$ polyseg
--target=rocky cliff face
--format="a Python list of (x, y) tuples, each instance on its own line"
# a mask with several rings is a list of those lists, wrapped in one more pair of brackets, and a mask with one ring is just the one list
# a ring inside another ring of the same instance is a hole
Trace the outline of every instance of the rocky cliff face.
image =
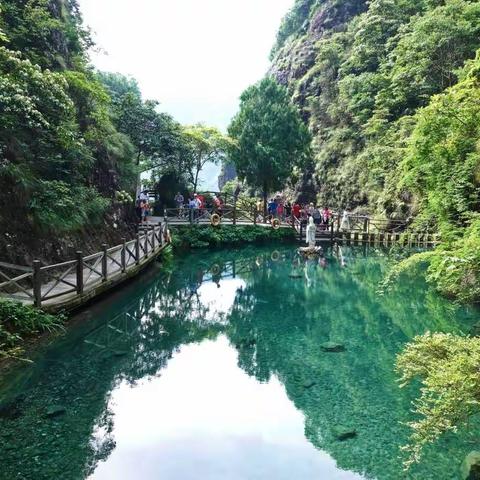
[[(321, 39), (327, 37), (333, 33), (344, 30), (347, 24), (353, 17), (366, 10), (367, 0), (322, 0), (313, 3), (310, 7), (301, 9), (301, 5), (305, 6), (306, 1), (297, 1), (291, 14), (297, 9), (301, 19), (297, 22), (302, 25), (298, 30), (294, 31), (286, 38), (274, 47), (272, 65), (269, 73), (275, 77), (280, 83), (289, 87), (306, 75), (316, 64), (316, 42)], [(284, 26), (288, 17), (284, 21)]]
[(297, 193), (335, 208), (359, 209), (403, 218), (416, 214), (416, 201), (413, 189), (402, 184), (401, 179), (407, 177), (405, 161), (408, 152), (415, 154), (411, 149), (413, 134), (420, 117), (417, 112), (431, 102), (435, 95), (446, 91), (461, 79), (461, 69), (475, 58), (476, 51), (480, 48), (480, 3), (462, 0), (298, 0), (283, 21), (272, 54), (272, 63), (269, 73), (287, 88), (314, 137), (313, 146), (314, 159), (297, 187)]
[(222, 168), (220, 174), (218, 178), (218, 187), (220, 191), (222, 190), (226, 183), (230, 181), (235, 179), (237, 176), (235, 165), (231, 163), (227, 164), (222, 164)]
[[(314, 133), (318, 133), (318, 127), (308, 108), (308, 99), (318, 97), (321, 93), (315, 81), (315, 77), (318, 70), (317, 57), (318, 53), (317, 42), (346, 29), (348, 23), (353, 18), (367, 9), (367, 0), (322, 0), (318, 1), (298, 0), (292, 10), (285, 18), (272, 53), (272, 64), (268, 73), (276, 78), (278, 82), (286, 86), (300, 110), (302, 117)], [(298, 201), (305, 202), (316, 201), (317, 192), (321, 190), (321, 186), (315, 173), (315, 165), (309, 165), (302, 176), (296, 188), (296, 194)]]

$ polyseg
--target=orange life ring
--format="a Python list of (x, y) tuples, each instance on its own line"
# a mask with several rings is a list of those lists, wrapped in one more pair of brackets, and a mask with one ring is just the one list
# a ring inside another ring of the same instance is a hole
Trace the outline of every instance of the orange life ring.
[(272, 223), (272, 227), (274, 230), (278, 230), (280, 227), (280, 221), (277, 219), (273, 219), (271, 223)]
[(220, 225), (221, 221), (221, 217), (217, 214), (216, 213), (211, 216), (211, 224), (212, 226), (216, 226)]

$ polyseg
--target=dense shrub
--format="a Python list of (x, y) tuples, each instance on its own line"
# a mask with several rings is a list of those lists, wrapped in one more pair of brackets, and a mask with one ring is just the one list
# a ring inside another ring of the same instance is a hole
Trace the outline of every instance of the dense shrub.
[(449, 431), (456, 431), (458, 427), (463, 426), (472, 415), (480, 412), (480, 379), (479, 375), (480, 361), (480, 339), (462, 337), (449, 334), (428, 334), (414, 339), (398, 357), (397, 366), (404, 386), (414, 379), (420, 379), (422, 383), (421, 395), (414, 405), (416, 413), (420, 416), (419, 420), (409, 423), (413, 431), (410, 444), (404, 448), (409, 454), (406, 466), (419, 460), (424, 446), (436, 440), (443, 434)]
[(64, 321), (63, 315), (51, 315), (32, 307), (4, 300), (0, 300), (0, 357), (8, 355), (12, 351), (16, 352), (21, 347), (24, 340), (27, 337), (45, 332), (51, 332), (61, 328)]
[(172, 229), (173, 248), (198, 248), (211, 247), (223, 245), (239, 245), (249, 243), (257, 243), (267, 241), (275, 241), (290, 240), (294, 238), (295, 234), (294, 230), (289, 228), (287, 229), (282, 228), (277, 230), (270, 228), (258, 226), (221, 226), (217, 227), (193, 226), (187, 227), (178, 227)]

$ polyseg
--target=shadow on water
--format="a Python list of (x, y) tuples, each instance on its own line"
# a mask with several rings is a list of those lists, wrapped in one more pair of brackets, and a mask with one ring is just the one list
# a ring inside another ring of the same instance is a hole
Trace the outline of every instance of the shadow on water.
[[(293, 248), (283, 247), (275, 252), (262, 248), (249, 248), (233, 251), (199, 253), (174, 262), (165, 272), (154, 271), (83, 314), (67, 333), (39, 354), (35, 365), (19, 368), (0, 384), (0, 443), (2, 479), (83, 479), (92, 474), (100, 462), (108, 459), (115, 448), (115, 415), (110, 402), (112, 394), (120, 384), (136, 385), (140, 381), (162, 375), (174, 355), (184, 346), (226, 336), (238, 355), (238, 367), (261, 383), (276, 377), (283, 384), (289, 399), (305, 417), (305, 436), (314, 447), (328, 453), (337, 463), (339, 469), (356, 472), (365, 478), (443, 480), (459, 478), (459, 466), (465, 454), (472, 449), (473, 433), (467, 432), (446, 438), (426, 452), (425, 460), (408, 473), (403, 472), (400, 446), (406, 442), (409, 430), (401, 423), (411, 419), (410, 403), (415, 391), (399, 391), (394, 371), (395, 355), (408, 340), (427, 331), (466, 331), (478, 318), (478, 312), (446, 302), (424, 284), (421, 278), (411, 277), (384, 296), (377, 295), (378, 286), (391, 261), (405, 253), (380, 249), (342, 248), (329, 252), (324, 259), (304, 262), (296, 256)], [(222, 281), (234, 278), (240, 280), (230, 300), (225, 294)], [(338, 352), (328, 352), (328, 341), (340, 347)], [(344, 441), (339, 440), (345, 432), (350, 433)]]

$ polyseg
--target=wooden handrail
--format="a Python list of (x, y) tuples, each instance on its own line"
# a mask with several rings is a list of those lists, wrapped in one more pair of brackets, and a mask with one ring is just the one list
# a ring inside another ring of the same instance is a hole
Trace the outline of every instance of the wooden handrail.
[[(0, 285), (1, 289), (12, 285), (17, 289), (17, 293), (8, 293), (7, 295), (13, 298), (19, 298), (18, 291), (22, 294), (21, 299), (32, 299), (37, 307), (41, 307), (44, 301), (51, 300), (72, 293), (82, 295), (86, 289), (102, 282), (107, 282), (112, 275), (123, 274), (160, 250), (165, 244), (163, 235), (165, 226), (161, 223), (152, 227), (143, 234), (138, 234), (136, 239), (127, 242), (123, 240), (122, 244), (109, 248), (104, 244), (101, 251), (84, 257), (81, 251), (76, 251), (76, 259), (50, 265), (42, 265), (39, 260), (35, 260), (32, 267), (27, 267), (0, 262), (0, 267), (14, 271), (27, 272), (13, 278), (0, 270), (0, 278), (5, 280)], [(17, 282), (32, 278), (32, 289), (25, 288)]]

